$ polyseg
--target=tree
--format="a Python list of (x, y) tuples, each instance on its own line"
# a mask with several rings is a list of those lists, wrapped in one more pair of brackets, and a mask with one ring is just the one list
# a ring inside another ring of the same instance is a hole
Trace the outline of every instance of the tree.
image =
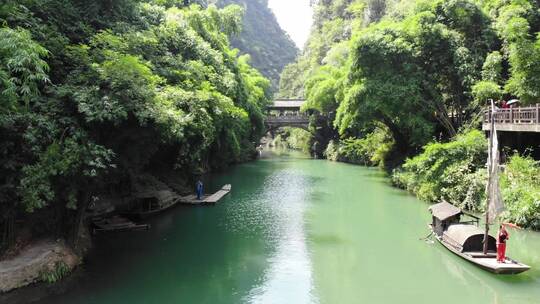
[(262, 109), (269, 99), (269, 81), (251, 67), (247, 57), (240, 57), (230, 47), (228, 37), (240, 31), (243, 11), (238, 5), (219, 9), (214, 6), (184, 5), (184, 1), (98, 1), (90, 2), (46, 0), (16, 2), (11, 0), (1, 5), (0, 19), (6, 26), (0, 29), (0, 82), (1, 89), (0, 120), (1, 219), (3, 240), (12, 240), (15, 216), (32, 222), (26, 226), (33, 232), (52, 234), (69, 240), (76, 246), (84, 212), (93, 199), (104, 194), (118, 194), (119, 188), (131, 191), (136, 177), (155, 174), (154, 168), (175, 168), (188, 179), (190, 175), (248, 159), (252, 156), (263, 129)]
[(340, 129), (340, 133), (345, 134), (348, 129), (361, 127), (376, 121), (384, 123), (394, 135), (396, 147), (404, 153), (409, 153), (429, 141), (438, 128), (444, 130), (445, 138), (453, 137), (460, 125), (470, 117), (469, 101), (472, 95), (472, 86), (480, 77), (480, 67), (493, 42), (494, 36), (490, 30), (487, 18), (477, 6), (469, 1), (438, 1), (425, 5), (419, 5), (416, 12), (401, 21), (382, 21), (360, 32), (353, 42), (353, 62), (349, 76), (351, 84), (338, 111), (336, 124)]
[(22, 105), (29, 106), (30, 101), (39, 94), (39, 87), (49, 81), (47, 73), (48, 69), (48, 64), (42, 59), (48, 55), (48, 51), (32, 39), (29, 32), (23, 29), (0, 28), (0, 57), (2, 60), (0, 63), (0, 92), (2, 99), (0, 106), (1, 112), (13, 110)]
[(40, 88), (49, 82), (47, 73), (48, 66), (44, 59), (48, 54), (47, 50), (33, 40), (29, 32), (23, 29), (0, 28), (0, 86), (0, 207), (0, 231), (2, 235), (0, 246), (0, 250), (12, 244), (14, 240), (15, 230), (14, 220), (16, 215), (17, 207), (16, 203), (19, 199), (18, 183), (25, 161), (34, 154), (32, 148), (27, 144), (33, 140), (28, 129), (33, 124), (48, 123), (41, 117), (29, 111), (40, 95)]

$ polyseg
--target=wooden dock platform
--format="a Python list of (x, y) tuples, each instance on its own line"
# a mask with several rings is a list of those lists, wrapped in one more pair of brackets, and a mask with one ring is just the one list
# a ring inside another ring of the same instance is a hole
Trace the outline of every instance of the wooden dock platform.
[(179, 199), (179, 203), (182, 204), (194, 205), (209, 204), (214, 204), (218, 202), (226, 195), (231, 191), (231, 186), (230, 184), (226, 184), (219, 190), (213, 194), (209, 195), (203, 195), (199, 201), (196, 196), (197, 195), (191, 194), (193, 195), (184, 196)]

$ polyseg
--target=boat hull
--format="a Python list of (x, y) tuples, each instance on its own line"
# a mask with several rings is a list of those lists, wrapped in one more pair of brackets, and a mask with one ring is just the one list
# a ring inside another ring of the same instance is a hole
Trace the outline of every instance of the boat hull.
[(476, 255), (472, 253), (462, 252), (457, 249), (450, 244), (446, 242), (437, 235), (435, 233), (435, 236), (440, 243), (451, 252), (473, 264), (487, 271), (497, 274), (517, 274), (521, 273), (530, 269), (530, 266), (520, 263), (507, 257), (506, 263), (500, 263), (496, 261), (496, 255), (491, 255), (483, 256), (482, 254)]
[(120, 232), (127, 231), (148, 230), (151, 226), (147, 224), (138, 224), (133, 222), (126, 218), (119, 216), (112, 216), (114, 217), (102, 219), (104, 218), (94, 219), (92, 222), (94, 227), (92, 231), (95, 234), (99, 232)]
[(149, 218), (167, 210), (171, 208), (177, 204), (176, 201), (175, 203), (165, 206), (162, 208), (152, 210), (148, 211), (138, 211), (126, 212), (122, 214), (128, 217), (143, 220)]

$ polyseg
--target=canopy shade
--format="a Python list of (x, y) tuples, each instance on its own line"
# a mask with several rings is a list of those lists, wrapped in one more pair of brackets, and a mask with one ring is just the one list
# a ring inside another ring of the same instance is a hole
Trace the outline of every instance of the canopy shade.
[[(449, 243), (457, 247), (460, 247), (462, 252), (473, 251), (482, 251), (483, 247), (484, 231), (478, 227), (474, 225), (466, 224), (455, 224), (449, 226), (447, 230), (444, 233), (443, 239)], [(496, 251), (496, 241), (494, 237), (489, 235), (488, 238), (488, 251)]]
[(444, 202), (430, 206), (429, 209), (433, 216), (442, 221), (443, 221), (449, 218), (457, 215), (462, 214), (462, 210), (448, 203)]

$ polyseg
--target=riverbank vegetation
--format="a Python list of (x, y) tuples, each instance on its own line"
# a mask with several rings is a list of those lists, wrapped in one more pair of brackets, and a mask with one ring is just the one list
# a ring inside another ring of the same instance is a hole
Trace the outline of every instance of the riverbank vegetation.
[(360, 138), (356, 138), (352, 137), (337, 141), (331, 141), (327, 147), (324, 154), (327, 159), (334, 161), (338, 161), (369, 166), (374, 166), (385, 167), (385, 160), (388, 154), (392, 150), (394, 142), (388, 131), (381, 125), (371, 132)]
[[(464, 134), (460, 134), (452, 141), (445, 143), (434, 142), (425, 146), (423, 153), (409, 159), (392, 173), (392, 182), (397, 186), (416, 194), (421, 199), (430, 202), (436, 202), (444, 200), (462, 208), (483, 213), (486, 199), (485, 188), (487, 180), (486, 162), (487, 152), (487, 141), (484, 135), (480, 131), (474, 130)], [(524, 227), (540, 230), (540, 163), (528, 156), (523, 156), (514, 151), (503, 151), (508, 159), (503, 168), (500, 178), (501, 193), (507, 209), (502, 213), (501, 218)]]
[(530, 227), (540, 231), (540, 163), (529, 157), (524, 157), (517, 155), (513, 155), (507, 163), (505, 168), (504, 173), (501, 177), (501, 181), (502, 195), (507, 209), (504, 214), (505, 219), (525, 227)]
[(249, 56), (241, 56), (229, 46), (229, 38), (241, 32), (242, 7), (228, 6), (222, 9), (211, 6), (204, 8), (189, 1), (75, 1), (37, 0), (9, 1), (0, 3), (0, 95), (0, 215), (1, 249), (9, 247), (22, 230), (33, 236), (52, 235), (65, 238), (76, 246), (85, 209), (102, 194), (128, 194), (134, 190), (134, 181), (145, 174), (156, 174), (162, 169), (173, 170), (186, 178), (219, 167), (251, 159), (255, 153), (255, 146), (263, 132), (263, 108), (270, 98), (270, 82), (249, 65)]
[(301, 151), (305, 153), (309, 153), (308, 146), (311, 139), (310, 133), (307, 131), (302, 129), (296, 128), (285, 127), (277, 131), (277, 135), (274, 137), (270, 144), (273, 147), (284, 149), (289, 149)]
[[(486, 144), (484, 136), (480, 131), (468, 131), (479, 127), (483, 108), (489, 99), (520, 99), (524, 105), (540, 102), (539, 61), (540, 6), (536, 1), (464, 0), (438, 1), (416, 0), (342, 0), (338, 1), (315, 1), (315, 22), (307, 46), (297, 61), (284, 69), (281, 80), (280, 97), (305, 97), (307, 102), (304, 108), (329, 121), (328, 128), (316, 128), (309, 148), (312, 154), (334, 160), (382, 166), (394, 171), (395, 183), (417, 194), (420, 198), (430, 201), (444, 199), (456, 205), (475, 210), (482, 209), (485, 177), (484, 169)], [(531, 183), (518, 174), (509, 175), (514, 167), (533, 160), (511, 153), (509, 157), (508, 170), (503, 177), (509, 207), (506, 217), (526, 226), (539, 228), (534, 219), (540, 209), (536, 198), (519, 195), (518, 184), (529, 188), (534, 194), (539, 184), (535, 178)], [(381, 125), (386, 135), (380, 136)], [(328, 145), (317, 137), (325, 138)]]
[(475, 130), (456, 136), (455, 140), (446, 143), (434, 142), (425, 146), (423, 153), (409, 159), (399, 168), (395, 169), (392, 175), (392, 180), (394, 184), (416, 194), (420, 199), (430, 202), (435, 202), (443, 200), (465, 209), (474, 210), (479, 210), (485, 199), (485, 189), (487, 174), (485, 167), (487, 156), (487, 141), (482, 131)]

